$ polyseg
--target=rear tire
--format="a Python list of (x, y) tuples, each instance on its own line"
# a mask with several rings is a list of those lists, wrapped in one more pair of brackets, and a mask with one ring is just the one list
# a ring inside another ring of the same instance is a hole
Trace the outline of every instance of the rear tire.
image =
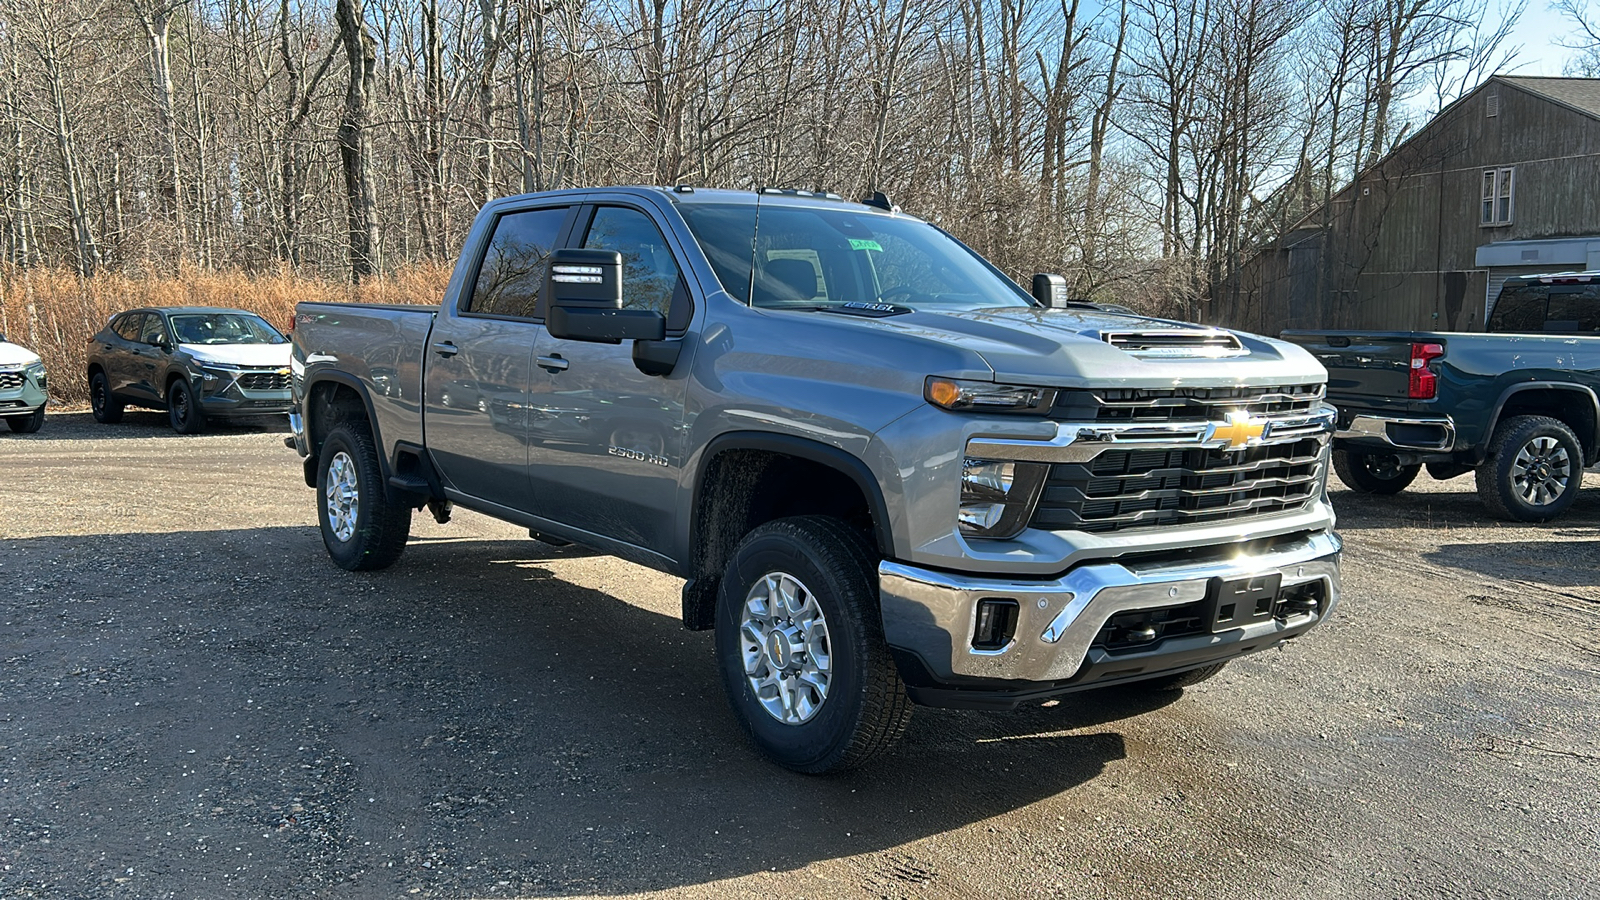
[(184, 378), (177, 378), (168, 386), (167, 401), (170, 424), (174, 431), (180, 434), (192, 435), (202, 433), (205, 427), (204, 415), (189, 383)]
[(124, 404), (116, 399), (110, 390), (107, 376), (101, 371), (95, 371), (90, 379), (90, 396), (92, 412), (96, 421), (103, 424), (116, 424), (121, 421), (124, 411)]
[(45, 406), (41, 405), (38, 409), (31, 413), (22, 415), (6, 416), (6, 423), (12, 432), (29, 434), (38, 432), (44, 423), (46, 413)]
[(1386, 495), (1398, 493), (1406, 488), (1417, 476), (1422, 468), (1419, 464), (1402, 465), (1394, 454), (1374, 453), (1352, 450), (1335, 450), (1333, 454), (1334, 468), (1341, 481), (1352, 490), (1363, 493)]
[(318, 513), (322, 536), (328, 552), (336, 564), (349, 571), (371, 571), (389, 567), (402, 555), (409, 535), (412, 507), (389, 500), (374, 441), (364, 424), (345, 423), (335, 427), (324, 440), (319, 457), (317, 480)]
[(875, 580), (875, 558), (863, 536), (835, 518), (804, 516), (776, 520), (754, 530), (739, 544), (727, 566), (718, 600), (715, 642), (719, 667), (733, 711), (756, 746), (779, 765), (806, 774), (832, 773), (858, 767), (899, 740), (913, 709), (883, 636)]
[(1500, 423), (1495, 429), (1487, 459), (1476, 471), (1478, 493), (1487, 508), (1499, 518), (1519, 522), (1544, 522), (1561, 515), (1572, 505), (1582, 485), (1584, 456), (1581, 444), (1571, 429), (1560, 420), (1543, 416), (1514, 416)]

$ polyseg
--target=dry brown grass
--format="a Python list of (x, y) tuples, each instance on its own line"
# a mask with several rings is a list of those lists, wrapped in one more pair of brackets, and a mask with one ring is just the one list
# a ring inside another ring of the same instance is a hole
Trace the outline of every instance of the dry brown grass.
[(288, 329), (297, 301), (349, 301), (383, 303), (437, 304), (451, 273), (448, 265), (416, 264), (358, 286), (282, 271), (254, 275), (236, 271), (185, 270), (176, 275), (139, 277), (102, 273), (86, 280), (67, 270), (0, 268), (0, 334), (40, 354), (48, 368), (52, 403), (79, 403), (87, 398), (85, 355), (88, 340), (117, 312), (138, 307), (191, 305), (236, 308), (258, 313), (281, 329)]

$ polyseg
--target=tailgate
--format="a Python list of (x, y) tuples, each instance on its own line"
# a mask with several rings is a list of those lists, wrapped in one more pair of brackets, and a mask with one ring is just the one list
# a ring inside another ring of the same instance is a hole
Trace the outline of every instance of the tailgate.
[(1445, 344), (1444, 336), (1436, 333), (1325, 331), (1286, 331), (1280, 337), (1306, 348), (1328, 371), (1328, 392), (1330, 400), (1367, 398), (1389, 400), (1407, 400), (1413, 343)]

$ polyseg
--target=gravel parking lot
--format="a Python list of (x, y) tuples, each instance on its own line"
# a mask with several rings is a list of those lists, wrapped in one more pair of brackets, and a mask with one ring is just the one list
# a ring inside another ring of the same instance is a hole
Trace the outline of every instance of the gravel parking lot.
[(280, 426), (227, 428), (202, 437), (176, 437), (157, 414), (131, 412), (123, 426), (98, 426), (84, 413), (51, 414), (41, 434), (0, 437), (0, 897), (61, 898), (685, 896), (690, 897), (1600, 897), (1600, 476), (1592, 474), (1572, 514), (1550, 526), (1511, 526), (1487, 518), (1467, 476), (1380, 499), (1334, 489), (1347, 546), (1344, 602), (1333, 620), (1301, 641), (1233, 664), (1221, 677), (1176, 696), (1107, 691), (1005, 714), (920, 709), (898, 751), (868, 770), (829, 780), (796, 776), (767, 764), (746, 746), (723, 702), (707, 634), (684, 632), (676, 621), (678, 581), (610, 558), (548, 548), (510, 526), (461, 511), (447, 527), (420, 516), (402, 562), (371, 576), (341, 572), (324, 557), (312, 501)]

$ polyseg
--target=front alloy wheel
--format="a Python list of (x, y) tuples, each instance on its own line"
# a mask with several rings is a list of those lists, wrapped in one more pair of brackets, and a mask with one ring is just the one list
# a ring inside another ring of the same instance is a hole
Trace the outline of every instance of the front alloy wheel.
[(768, 714), (781, 723), (801, 724), (811, 720), (826, 701), (832, 674), (832, 659), (826, 618), (811, 591), (798, 579), (785, 572), (771, 572), (759, 580), (750, 591), (743, 606), (740, 633), (745, 674), (753, 694)]

